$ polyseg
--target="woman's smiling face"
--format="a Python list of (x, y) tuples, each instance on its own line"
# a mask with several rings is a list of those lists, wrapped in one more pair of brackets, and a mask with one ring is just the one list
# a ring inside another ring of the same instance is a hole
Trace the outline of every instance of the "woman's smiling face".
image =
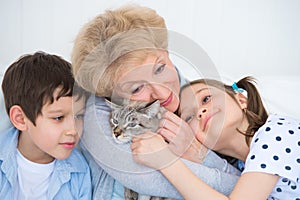
[(118, 96), (132, 100), (139, 101), (152, 102), (159, 99), (161, 105), (171, 112), (175, 112), (179, 105), (179, 96), (178, 98), (180, 87), (178, 74), (170, 59), (169, 60), (168, 52), (163, 50), (158, 50), (158, 54), (151, 54), (146, 58), (142, 64), (132, 67), (128, 67), (120, 73), (120, 76), (116, 80), (116, 85), (114, 93)]

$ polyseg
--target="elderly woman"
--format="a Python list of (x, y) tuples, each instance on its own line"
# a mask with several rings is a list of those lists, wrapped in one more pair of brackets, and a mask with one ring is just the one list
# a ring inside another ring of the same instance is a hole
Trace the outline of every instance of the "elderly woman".
[[(169, 58), (168, 51), (168, 36), (166, 26), (163, 18), (150, 8), (138, 6), (127, 6), (114, 10), (109, 10), (90, 21), (81, 29), (75, 41), (72, 57), (73, 70), (77, 81), (84, 88), (93, 94), (88, 101), (85, 121), (84, 132), (81, 143), (82, 150), (91, 167), (93, 178), (93, 185), (94, 199), (114, 199), (119, 197), (124, 199), (123, 185), (141, 194), (174, 198), (182, 198), (178, 192), (159, 172), (135, 163), (132, 159), (130, 143), (122, 144), (117, 144), (113, 141), (109, 119), (110, 115), (110, 108), (106, 105), (104, 97), (112, 99), (119, 97), (138, 101), (151, 102), (159, 100), (161, 106), (165, 108), (169, 116), (177, 117), (174, 113), (178, 109), (180, 85), (185, 84), (185, 80)], [(159, 132), (168, 143), (169, 148), (179, 156), (194, 173), (212, 187), (224, 194), (230, 194), (239, 176), (240, 172), (218, 156), (213, 152), (203, 147), (193, 136), (192, 130), (186, 126), (175, 133), (169, 130), (173, 126), (169, 124), (162, 124)], [(191, 145), (187, 147), (183, 145), (182, 139), (190, 140)], [(167, 166), (169, 161), (165, 161)]]

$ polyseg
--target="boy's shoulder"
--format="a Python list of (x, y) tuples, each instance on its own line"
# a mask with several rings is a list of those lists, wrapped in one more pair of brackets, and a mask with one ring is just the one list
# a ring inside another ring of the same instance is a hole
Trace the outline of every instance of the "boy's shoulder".
[(12, 145), (17, 143), (18, 134), (19, 130), (14, 127), (11, 127), (11, 128), (1, 131), (0, 132), (0, 140), (1, 154), (3, 149), (4, 150), (6, 149), (3, 147), (8, 147), (8, 145)]

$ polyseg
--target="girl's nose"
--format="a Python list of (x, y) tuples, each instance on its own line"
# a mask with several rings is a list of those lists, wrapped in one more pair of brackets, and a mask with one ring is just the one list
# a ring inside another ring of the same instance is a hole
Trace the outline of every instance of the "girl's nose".
[(207, 109), (205, 108), (200, 108), (199, 112), (198, 113), (198, 117), (197, 115), (198, 119), (201, 119), (203, 116), (203, 114), (204, 116), (207, 111)]

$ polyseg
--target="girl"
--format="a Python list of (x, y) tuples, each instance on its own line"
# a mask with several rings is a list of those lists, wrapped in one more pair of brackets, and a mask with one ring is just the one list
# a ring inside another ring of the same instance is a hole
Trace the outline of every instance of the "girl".
[[(278, 115), (272, 115), (268, 116), (264, 107), (260, 96), (256, 88), (253, 84), (253, 78), (247, 76), (231, 86), (226, 85), (216, 80), (202, 79), (194, 81), (189, 84), (184, 86), (181, 92), (181, 101), (179, 114), (183, 120), (189, 124), (195, 134), (196, 139), (200, 141), (205, 146), (218, 152), (238, 159), (245, 162), (245, 168), (232, 193), (227, 197), (216, 191), (194, 175), (179, 159), (163, 168), (156, 161), (152, 155), (151, 159), (144, 153), (150, 153), (168, 146), (162, 137), (158, 134), (151, 137), (147, 133), (138, 138), (134, 138), (131, 146), (134, 156), (135, 161), (159, 169), (180, 192), (185, 199), (264, 199), (300, 199), (300, 154), (298, 153), (300, 149), (300, 121), (291, 118)], [(169, 129), (171, 125), (178, 124), (179, 118), (169, 118), (167, 112), (162, 123), (162, 128), (170, 135), (175, 128)], [(176, 159), (169, 149), (168, 153), (164, 153), (165, 159)], [(195, 99), (194, 103), (191, 99)]]

